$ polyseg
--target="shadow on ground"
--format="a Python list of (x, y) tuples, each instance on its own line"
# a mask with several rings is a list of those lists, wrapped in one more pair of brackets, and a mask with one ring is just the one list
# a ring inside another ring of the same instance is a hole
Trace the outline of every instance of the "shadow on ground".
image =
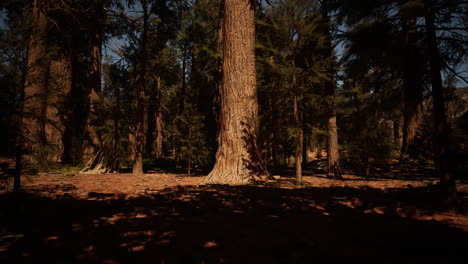
[[(178, 187), (135, 198), (118, 197), (96, 193), (89, 193), (90, 199), (76, 199), (65, 195), (55, 199), (33, 195), (25, 195), (21, 197), (0, 196), (0, 227), (12, 234), (20, 234), (14, 239), (3, 239), (3, 252), (0, 251), (0, 262), (5, 263), (313, 263), (353, 263), (358, 261), (362, 263), (450, 263), (467, 257), (468, 233), (442, 222), (413, 220), (410, 216), (417, 210), (430, 214), (432, 199), (431, 192), (426, 188), (407, 190), (386, 190), (363, 188), (316, 188), (286, 189), (270, 187), (210, 185)], [(368, 208), (380, 208), (374, 212)]]

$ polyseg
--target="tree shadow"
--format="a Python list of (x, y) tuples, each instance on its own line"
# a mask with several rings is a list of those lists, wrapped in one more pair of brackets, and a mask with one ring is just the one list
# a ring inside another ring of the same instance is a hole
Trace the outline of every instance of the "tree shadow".
[(417, 211), (430, 215), (434, 212), (432, 190), (425, 188), (383, 191), (379, 189), (365, 188), (356, 189), (343, 187), (287, 189), (259, 186), (248, 186), (206, 185), (169, 188), (143, 196), (132, 198), (114, 195), (109, 196), (90, 193), (88, 199), (79, 199), (64, 195), (56, 199), (26, 194), (20, 197), (6, 195), (0, 196), (0, 225), (5, 233), (24, 235), (14, 240), (0, 240), (0, 262), (7, 263), (237, 263), (297, 263), (326, 262), (419, 263), (447, 263), (466, 257), (468, 235), (463, 230), (451, 227), (445, 222), (415, 220), (410, 216)]

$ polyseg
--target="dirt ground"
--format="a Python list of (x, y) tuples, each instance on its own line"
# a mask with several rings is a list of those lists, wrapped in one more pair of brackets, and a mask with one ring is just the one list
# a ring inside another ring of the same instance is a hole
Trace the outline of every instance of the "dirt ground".
[(145, 174), (141, 175), (123, 174), (87, 175), (71, 173), (41, 174), (24, 178), (24, 195), (12, 196), (7, 189), (0, 190), (0, 263), (259, 263), (357, 262), (372, 263), (450, 263), (467, 258), (468, 241), (467, 184), (458, 184), (461, 204), (457, 214), (438, 210), (435, 194), (436, 179), (430, 177), (408, 176), (401, 169), (398, 173), (377, 176), (367, 179), (347, 174), (344, 181), (328, 179), (322, 174), (305, 175), (303, 186), (296, 186), (287, 174), (280, 174), (282, 179), (259, 185), (201, 185), (203, 176), (191, 176), (180, 174)]

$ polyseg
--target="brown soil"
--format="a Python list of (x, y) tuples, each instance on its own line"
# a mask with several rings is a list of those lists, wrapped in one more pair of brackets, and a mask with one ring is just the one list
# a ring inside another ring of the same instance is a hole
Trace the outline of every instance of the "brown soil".
[(5, 188), (0, 194), (0, 263), (240, 263), (309, 263), (314, 261), (392, 263), (448, 263), (467, 257), (466, 250), (468, 245), (467, 184), (459, 184), (461, 202), (459, 213), (438, 211), (435, 180), (431, 177), (417, 178), (381, 176), (366, 180), (358, 176), (344, 175), (345, 181), (327, 179), (323, 174), (305, 175), (303, 186), (296, 186), (289, 176), (282, 175), (281, 180), (259, 185), (198, 185), (203, 177), (178, 174), (126, 174), (84, 175), (72, 174), (44, 174), (26, 177), (23, 195), (13, 197)]

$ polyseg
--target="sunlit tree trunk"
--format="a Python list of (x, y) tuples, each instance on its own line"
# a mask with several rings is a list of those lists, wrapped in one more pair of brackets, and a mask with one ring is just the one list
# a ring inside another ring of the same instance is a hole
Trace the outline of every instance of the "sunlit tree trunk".
[(46, 159), (40, 153), (46, 142), (45, 127), (46, 115), (46, 98), (48, 71), (47, 52), (47, 40), (48, 22), (47, 15), (48, 1), (34, 0), (31, 20), (31, 31), (29, 40), (27, 69), (26, 72), (24, 86), (24, 96), (22, 126), (23, 142), (24, 162), (34, 165), (42, 159)]
[[(403, 30), (402, 35), (402, 47), (403, 51), (402, 58), (403, 82), (403, 94), (404, 108), (403, 115), (404, 119), (403, 124), (403, 138), (401, 150), (401, 158), (404, 158), (408, 154), (408, 150), (411, 146), (417, 136), (418, 131), (422, 122), (423, 86), (421, 64), (422, 59), (419, 53), (418, 43), (419, 39), (417, 30), (416, 17), (412, 16), (402, 18), (402, 26)], [(404, 0), (403, 4), (409, 1), (411, 0)]]
[(218, 139), (218, 149), (216, 155), (216, 162), (212, 171), (207, 177), (206, 181), (214, 183), (244, 183), (266, 176), (267, 172), (260, 157), (256, 143), (258, 105), (256, 97), (255, 44), (255, 26), (254, 7), (250, 0), (225, 0), (224, 5), (224, 18), (222, 39), (223, 45), (222, 83), (220, 87), (220, 129)]
[(433, 110), (434, 132), (433, 144), (434, 146), (434, 161), (436, 172), (440, 179), (440, 185), (444, 201), (449, 206), (453, 206), (457, 199), (457, 190), (454, 176), (450, 170), (448, 153), (449, 155), (448, 145), (449, 127), (446, 119), (445, 108), (445, 101), (441, 73), (441, 61), (436, 36), (434, 21), (434, 10), (430, 1), (426, 1), (426, 18), (427, 36), (429, 47), (429, 58), (432, 87)]

